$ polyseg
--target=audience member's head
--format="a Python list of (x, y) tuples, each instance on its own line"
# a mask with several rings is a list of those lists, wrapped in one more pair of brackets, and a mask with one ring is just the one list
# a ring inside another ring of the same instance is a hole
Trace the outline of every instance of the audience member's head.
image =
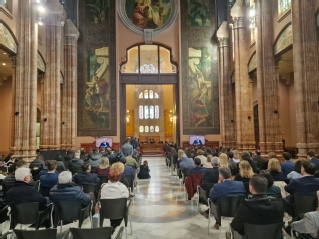
[(219, 170), (219, 179), (222, 183), (223, 182), (227, 179), (230, 179), (231, 175), (231, 172), (229, 167), (220, 167)]
[(143, 161), (143, 166), (146, 167), (148, 166), (148, 161), (146, 160)]
[(301, 174), (304, 175), (308, 174), (309, 175), (313, 175), (315, 173), (316, 169), (316, 168), (315, 164), (310, 161), (303, 161), (302, 164), (301, 170)]
[(210, 164), (213, 157), (210, 153), (208, 156), (207, 154), (207, 162), (210, 162)]
[(301, 172), (302, 162), (305, 160), (300, 159), (295, 162), (294, 171), (300, 174), (301, 174)]
[(56, 169), (57, 165), (56, 160), (50, 160), (46, 161), (46, 164), (49, 172), (54, 172)]
[(111, 169), (108, 175), (108, 179), (112, 182), (114, 182), (112, 183), (116, 182), (120, 181), (121, 177), (121, 172), (117, 170), (115, 170), (111, 168)]
[(30, 173), (30, 169), (28, 168), (23, 167), (16, 169), (15, 174), (15, 180), (18, 181), (22, 181), (26, 183), (29, 183), (31, 179)]
[(269, 161), (268, 166), (268, 170), (271, 172), (281, 172), (281, 168), (279, 160), (278, 160), (275, 158), (271, 158)]
[(200, 166), (201, 164), (201, 159), (196, 157), (195, 156), (194, 163), (196, 166)]
[(204, 155), (204, 151), (202, 149), (198, 149), (197, 151), (197, 155)]
[(183, 151), (185, 150), (179, 149), (178, 152), (178, 158), (180, 159), (185, 152)]
[(283, 158), (286, 160), (290, 160), (291, 158), (291, 154), (287, 152), (283, 152)]
[(226, 153), (222, 153), (219, 155), (220, 163), (220, 167), (228, 167), (229, 163), (228, 162), (228, 158)]
[(63, 161), (63, 158), (61, 154), (57, 154), (55, 158), (56, 161)]
[(219, 158), (215, 156), (215, 158), (214, 156), (211, 160), (211, 163), (213, 167), (219, 167), (220, 163), (220, 159)]
[(315, 153), (313, 151), (309, 151), (307, 154), (307, 158), (310, 159), (315, 158)]
[(121, 157), (119, 160), (119, 162), (120, 162), (125, 165), (126, 163), (126, 158), (125, 157)]
[(16, 168), (27, 167), (27, 162), (25, 161), (21, 158), (17, 158), (15, 161), (15, 164)]
[(187, 158), (187, 156), (184, 152), (181, 156), (181, 159)]
[(59, 184), (64, 184), (71, 183), (72, 181), (72, 173), (69, 171), (64, 171), (60, 173), (58, 177), (58, 180)]
[(232, 151), (229, 151), (228, 154), (229, 159), (235, 158), (234, 157), (234, 155)]
[(268, 159), (275, 158), (276, 158), (276, 154), (273, 152), (269, 152), (268, 155)]
[(251, 157), (249, 152), (246, 151), (242, 152), (242, 156), (241, 154), (242, 160), (247, 160), (247, 161), (251, 160)]
[(239, 152), (237, 150), (233, 150), (233, 158), (238, 159), (239, 159)]
[(255, 174), (257, 175), (252, 175), (254, 176), (250, 179), (249, 188), (250, 192), (253, 194), (265, 194), (267, 190), (267, 186), (268, 184), (267, 180), (264, 176)]
[(112, 165), (110, 170), (117, 170), (121, 173), (125, 172), (124, 171), (124, 164), (122, 162), (118, 162), (113, 164)]
[(90, 164), (86, 162), (87, 163), (83, 163), (81, 167), (82, 167), (82, 171), (85, 172), (90, 172), (91, 170), (91, 165)]
[(315, 171), (315, 172), (313, 176), (317, 178), (319, 178), (319, 170)]
[(261, 155), (261, 152), (258, 150), (257, 151), (256, 149), (255, 154), (259, 156)]
[(253, 170), (251, 166), (248, 161), (244, 160), (239, 163), (239, 172), (241, 176), (242, 177), (246, 178), (250, 178), (254, 175)]
[(79, 159), (80, 157), (80, 153), (76, 152), (75, 154), (74, 152), (74, 158), (75, 158)]
[(37, 160), (42, 160), (43, 162), (44, 159), (42, 155), (40, 154), (39, 153), (36, 157)]
[(261, 172), (260, 170), (260, 175), (264, 176), (267, 180), (268, 184), (267, 183), (267, 188), (269, 188), (273, 186), (274, 182), (273, 176), (272, 176), (270, 172), (266, 170), (262, 170)]
[(101, 162), (99, 166), (100, 169), (107, 169), (105, 168), (109, 167), (109, 159), (107, 157), (103, 156), (101, 159)]

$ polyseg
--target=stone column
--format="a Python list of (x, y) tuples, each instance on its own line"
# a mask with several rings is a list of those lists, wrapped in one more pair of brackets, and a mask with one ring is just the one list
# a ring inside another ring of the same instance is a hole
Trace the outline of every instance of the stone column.
[(13, 96), (15, 96), (14, 100), (13, 113), (19, 112), (18, 116), (13, 116), (14, 121), (13, 144), (12, 150), (15, 156), (13, 157), (22, 157), (28, 162), (33, 160), (36, 155), (36, 127), (37, 105), (36, 106), (37, 98), (37, 59), (38, 37), (38, 26), (36, 22), (36, 14), (34, 10), (33, 1), (31, 0), (26, 0), (24, 1), (19, 1), (18, 7), (17, 32), (17, 36), (19, 44), (18, 47), (18, 55), (16, 61), (16, 75), (13, 79)]
[(40, 148), (45, 149), (59, 149), (61, 142), (61, 88), (60, 84), (61, 66), (60, 68), (61, 60), (61, 32), (63, 17), (63, 7), (58, 0), (54, 1), (52, 0), (46, 4), (47, 11), (48, 11), (46, 19), (46, 72), (44, 81), (43, 102), (43, 111), (41, 115), (41, 143)]
[(219, 47), (219, 75), (220, 97), (220, 109), (221, 118), (220, 122), (222, 140), (221, 144), (225, 147), (230, 148), (236, 146), (236, 142), (234, 124), (232, 122), (234, 119), (233, 98), (231, 93), (232, 89), (230, 73), (230, 67), (229, 35), (228, 22), (224, 21), (220, 27), (217, 32), (217, 36), (220, 44)]
[(77, 41), (79, 37), (79, 33), (77, 29), (70, 19), (66, 19), (64, 30), (64, 64), (65, 62), (64, 70), (64, 83), (62, 87), (62, 134), (61, 149), (75, 149), (76, 125), (76, 106), (77, 72)]
[(236, 118), (235, 122), (236, 126), (236, 136), (237, 148), (240, 152), (245, 151), (252, 151), (255, 149), (254, 130), (254, 117), (253, 113), (252, 90), (252, 84), (249, 78), (248, 70), (247, 66), (248, 62), (248, 57), (249, 41), (248, 37), (249, 35), (247, 27), (247, 19), (244, 18), (247, 14), (244, 2), (239, 1), (236, 2), (231, 11), (232, 16), (234, 21), (234, 37), (235, 59), (235, 89), (236, 111)]
[(316, 32), (316, 18), (314, 17), (316, 12), (315, 1), (313, 0), (304, 1), (300, 0), (292, 1), (292, 16), (293, 38), (294, 79), (295, 91), (296, 118), (297, 124), (297, 139), (298, 157), (304, 158), (309, 150), (314, 151), (318, 156), (319, 150), (319, 129), (318, 125), (319, 119), (318, 103), (319, 95), (319, 87), (318, 52), (318, 46)]
[(259, 124), (260, 149), (262, 156), (266, 157), (269, 152), (274, 151), (280, 158), (282, 151), (282, 145), (279, 120), (279, 115), (278, 111), (279, 105), (279, 83), (276, 72), (275, 59), (273, 52), (273, 33), (274, 31), (272, 22), (273, 18), (272, 16), (271, 1), (266, 1), (258, 0), (254, 3), (256, 4), (257, 36), (256, 45), (257, 75), (258, 108)]

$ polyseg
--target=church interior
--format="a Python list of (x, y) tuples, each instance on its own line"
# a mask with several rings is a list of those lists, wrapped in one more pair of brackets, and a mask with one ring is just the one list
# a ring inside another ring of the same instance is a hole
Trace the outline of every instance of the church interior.
[[(223, 219), (221, 231), (215, 230), (212, 221), (208, 226), (211, 234), (207, 235), (207, 220), (199, 213), (206, 205), (196, 205), (199, 194), (188, 201), (183, 183), (185, 174), (179, 176), (177, 162), (170, 159), (182, 149), (186, 152), (202, 147), (207, 157), (207, 147), (217, 154), (237, 151), (240, 159), (243, 152), (256, 152), (268, 162), (272, 156), (283, 164), (286, 159), (283, 153), (289, 153), (293, 162), (304, 159), (319, 157), (319, 0), (97, 0), (0, 0), (0, 97), (2, 118), (0, 116), (0, 160), (22, 158), (29, 166), (41, 153), (46, 161), (56, 159), (56, 155), (67, 157), (70, 152), (93, 154), (95, 150), (105, 152), (100, 143), (104, 140), (114, 152), (122, 152), (122, 146), (130, 139), (138, 141), (138, 149), (144, 159), (148, 160), (151, 178), (145, 181), (138, 178), (131, 210), (133, 225), (127, 238), (218, 238), (227, 231), (229, 222)], [(84, 228), (90, 228), (88, 218), (84, 224)], [(285, 224), (292, 219), (285, 214)]]

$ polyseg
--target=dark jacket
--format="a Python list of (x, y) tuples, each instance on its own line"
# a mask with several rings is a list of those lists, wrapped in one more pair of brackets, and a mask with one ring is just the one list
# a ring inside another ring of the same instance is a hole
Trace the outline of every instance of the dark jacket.
[(286, 178), (289, 173), (293, 171), (294, 171), (295, 165), (294, 163), (289, 160), (284, 161), (286, 162), (281, 163), (281, 171), (284, 173), (285, 177)]
[(100, 165), (101, 161), (101, 154), (97, 153), (95, 154), (91, 154), (90, 157), (89, 162), (92, 167), (96, 167)]
[(82, 159), (76, 158), (74, 158), (70, 161), (69, 166), (70, 167), (81, 167), (83, 165), (84, 161)]
[[(2, 184), (2, 188), (4, 196), (8, 190), (14, 186), (15, 182), (15, 175), (13, 174), (9, 174), (11, 175), (6, 176), (3, 181)], [(32, 180), (28, 183), (32, 186), (35, 186), (35, 183), (33, 179), (30, 179)]]
[(124, 170), (122, 174), (122, 176), (128, 175), (132, 175), (132, 179), (135, 180), (135, 172), (133, 168), (129, 166), (125, 165), (124, 166)]
[(187, 177), (185, 181), (185, 185), (189, 201), (191, 199), (197, 191), (197, 187), (201, 185), (203, 181), (202, 178), (202, 174), (200, 173), (195, 174), (193, 173)]
[(265, 164), (266, 160), (259, 155), (254, 156), (252, 159), (254, 159), (252, 160), (256, 162), (257, 168), (261, 169), (259, 170), (263, 169), (263, 168)]
[(45, 164), (45, 162), (44, 161), (39, 159), (35, 159), (35, 160), (31, 162), (29, 168), (33, 169), (34, 168), (38, 168), (38, 169), (40, 172), (43, 168), (44, 170)]
[(146, 179), (150, 178), (149, 171), (150, 171), (148, 166), (146, 167), (145, 168), (142, 164), (140, 167), (140, 170), (138, 174), (138, 178), (141, 179)]
[(21, 181), (15, 181), (14, 186), (10, 189), (7, 192), (5, 196), (6, 203), (10, 206), (29, 202), (38, 202), (39, 204), (39, 208), (40, 210), (44, 209), (46, 204), (47, 204), (47, 199), (44, 197), (39, 193), (34, 185), (31, 185)]
[(108, 167), (104, 169), (100, 169), (100, 168), (98, 165), (96, 168), (96, 174), (99, 176), (108, 176), (109, 172), (110, 172), (110, 168), (111, 166)]
[(90, 184), (95, 184), (95, 185), (99, 183), (100, 181), (100, 180), (97, 176), (97, 174), (88, 172), (82, 172), (75, 174), (73, 177), (73, 182), (79, 185)]
[[(300, 195), (316, 195), (316, 193), (319, 189), (319, 178), (316, 178), (312, 176), (303, 176), (305, 177), (294, 179), (292, 179), (289, 184), (284, 187), (285, 191), (286, 191), (291, 194), (290, 196), (295, 194)], [(293, 201), (293, 197), (289, 197), (290, 202), (292, 203)]]
[(89, 195), (84, 193), (80, 186), (77, 185), (72, 183), (69, 183), (65, 184), (59, 184), (55, 186), (50, 190), (49, 196), (51, 200), (51, 201), (55, 202), (56, 201), (78, 201), (78, 200), (82, 202), (82, 206), (85, 207), (91, 202)]
[(219, 168), (217, 167), (213, 168), (207, 168), (203, 174), (203, 183), (218, 183), (219, 173)]
[(118, 162), (118, 154), (117, 153), (114, 153), (110, 154), (107, 156), (109, 160), (110, 165), (114, 164), (114, 163)]
[(276, 198), (265, 195), (255, 195), (250, 199), (246, 199), (239, 207), (237, 213), (231, 223), (231, 227), (236, 231), (243, 235), (245, 234), (244, 225), (246, 223), (258, 225), (274, 224), (275, 223), (283, 222), (284, 210), (282, 204), (282, 198)]
[(200, 166), (195, 166), (194, 168), (190, 169), (189, 170), (189, 175), (194, 174), (203, 174), (206, 170), (207, 169)]
[(226, 180), (222, 183), (215, 183), (209, 194), (209, 197), (213, 203), (217, 204), (218, 202), (218, 198), (225, 197), (244, 197), (245, 195), (245, 188), (243, 182), (233, 181), (231, 179), (227, 179), (229, 180)]
[(254, 173), (258, 173), (257, 165), (255, 161), (251, 160), (245, 160), (248, 161), (253, 170)]
[(272, 176), (274, 181), (284, 181), (286, 178), (283, 172), (270, 172)]
[(40, 177), (40, 186), (46, 188), (51, 188), (56, 185), (57, 185), (58, 181), (58, 178), (59, 174), (53, 173), (47, 173), (41, 176)]
[(319, 170), (319, 160), (315, 158), (312, 158), (310, 161), (315, 164), (317, 170)]

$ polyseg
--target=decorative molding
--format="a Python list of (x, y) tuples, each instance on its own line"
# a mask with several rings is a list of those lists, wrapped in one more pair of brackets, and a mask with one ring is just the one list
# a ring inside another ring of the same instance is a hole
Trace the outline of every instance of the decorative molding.
[(38, 52), (37, 57), (37, 67), (41, 72), (45, 73), (46, 71), (46, 67), (44, 61), (44, 60), (40, 54)]
[(12, 15), (6, 7), (2, 4), (0, 4), (0, 12), (4, 13), (4, 15), (6, 15), (11, 21), (13, 18), (13, 16)]
[(289, 47), (291, 47), (293, 43), (293, 35), (292, 24), (290, 24), (280, 33), (279, 37), (278, 37), (274, 47), (274, 51), (275, 55), (276, 55), (283, 51)]
[(228, 45), (228, 38), (218, 38), (220, 44), (218, 45), (221, 47), (227, 47)]
[[(144, 29), (138, 27), (134, 25), (131, 19), (127, 16), (126, 11), (125, 5), (127, 0), (117, 0), (117, 4), (118, 12), (120, 18), (125, 26), (135, 33), (142, 35), (144, 35)], [(162, 26), (157, 28), (153, 30), (153, 35), (157, 35), (162, 33), (168, 30), (175, 22), (178, 16), (179, 10), (179, 0), (170, 0), (171, 6), (171, 11), (170, 15), (168, 19)]]
[(13, 36), (9, 30), (4, 24), (0, 22), (0, 45), (2, 45), (4, 46), (14, 53), (18, 54), (17, 53), (17, 44)]
[(233, 29), (239, 28), (243, 28), (244, 26), (244, 18), (242, 17), (234, 17), (233, 20), (234, 22)]
[(63, 14), (51, 14), (46, 17), (46, 25), (53, 26), (62, 27), (64, 23), (64, 20), (65, 18)]
[(151, 45), (152, 43), (153, 33), (153, 29), (144, 29), (144, 34), (145, 44), (147, 44)]
[(64, 38), (65, 42), (64, 40), (64, 45), (78, 46), (77, 45), (77, 43), (79, 36), (65, 36)]
[(16, 68), (16, 58), (18, 57), (11, 55), (9, 55), (9, 58), (12, 62), (12, 68)]
[(248, 67), (248, 72), (250, 73), (257, 69), (257, 65), (256, 52), (254, 52), (249, 62)]

